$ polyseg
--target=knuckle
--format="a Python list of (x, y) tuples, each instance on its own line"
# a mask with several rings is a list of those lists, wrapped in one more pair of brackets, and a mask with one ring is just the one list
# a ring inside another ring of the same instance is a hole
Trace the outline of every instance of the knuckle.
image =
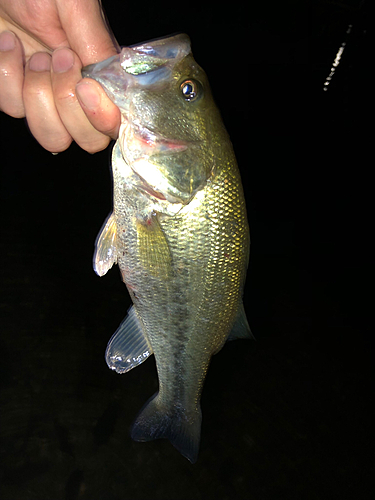
[(54, 93), (54, 99), (57, 106), (60, 106), (69, 108), (73, 107), (77, 105), (77, 100), (75, 95), (73, 92), (69, 92), (61, 90), (55, 90)]
[(109, 143), (109, 139), (105, 137), (89, 142), (78, 142), (78, 145), (87, 152), (91, 154), (93, 154), (99, 152), (103, 150), (107, 147)]
[(68, 149), (73, 139), (69, 136), (58, 136), (54, 138), (50, 137), (39, 141), (43, 148), (52, 153), (60, 153)]
[(8, 65), (4, 64), (2, 64), (2, 65), (0, 68), (0, 78), (3, 79), (11, 79), (15, 76), (16, 72), (12, 70), (12, 67)]
[(13, 110), (12, 111), (11, 113), (8, 113), (11, 117), (19, 119), (25, 117), (25, 113), (23, 107), (22, 108)]
[(12, 81), (11, 79), (5, 80), (0, 77), (0, 110), (12, 117), (17, 118), (22, 118), (24, 115), (24, 104), (22, 94), (22, 85), (18, 85), (17, 81)]
[(0, 111), (14, 118), (24, 118), (25, 114), (24, 106), (22, 98), (15, 95), (2, 95), (0, 90)]
[(33, 79), (28, 77), (27, 74), (24, 84), (23, 89), (23, 93), (24, 99), (28, 101), (34, 108), (36, 104), (43, 104), (43, 109), (51, 99), (51, 83), (48, 75), (43, 75), (43, 78)]
[(13, 118), (21, 118), (25, 117), (25, 112), (22, 103), (15, 105), (14, 103), (11, 105), (1, 105), (0, 103), (0, 111), (12, 117)]
[(47, 83), (40, 83), (37, 85), (30, 84), (26, 79), (25, 84), (23, 90), (23, 94), (25, 99), (31, 99), (35, 104), (35, 100), (36, 98), (37, 102), (42, 101), (44, 102), (45, 99), (48, 95), (49, 91), (49, 87)]

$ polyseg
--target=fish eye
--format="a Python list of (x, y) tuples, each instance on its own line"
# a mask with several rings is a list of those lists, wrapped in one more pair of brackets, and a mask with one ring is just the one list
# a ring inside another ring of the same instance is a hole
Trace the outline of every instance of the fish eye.
[(191, 79), (190, 79), (183, 81), (180, 86), (180, 88), (182, 95), (185, 100), (190, 102), (195, 100), (200, 96), (201, 92), (201, 86), (199, 82), (195, 80)]

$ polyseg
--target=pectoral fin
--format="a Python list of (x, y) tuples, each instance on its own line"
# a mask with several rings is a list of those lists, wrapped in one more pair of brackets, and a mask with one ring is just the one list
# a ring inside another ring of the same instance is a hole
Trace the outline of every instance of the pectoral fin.
[(137, 240), (140, 262), (144, 269), (153, 276), (158, 277), (163, 277), (167, 279), (171, 273), (171, 256), (167, 241), (158, 221), (156, 215), (151, 215), (151, 217), (145, 221), (137, 222)]
[(96, 248), (94, 256), (94, 270), (99, 276), (103, 276), (113, 265), (117, 263), (116, 233), (116, 228), (117, 230), (115, 219), (113, 213), (108, 217), (98, 237), (96, 243)]
[(144, 333), (142, 325), (133, 306), (129, 309), (128, 314), (108, 343), (105, 355), (106, 361), (109, 368), (121, 374), (129, 371), (143, 362), (153, 353), (152, 349)]

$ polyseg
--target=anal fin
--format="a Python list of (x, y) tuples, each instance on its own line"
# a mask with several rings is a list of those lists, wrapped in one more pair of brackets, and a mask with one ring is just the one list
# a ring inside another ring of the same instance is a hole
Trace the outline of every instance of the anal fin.
[(108, 343), (105, 355), (106, 361), (109, 368), (121, 374), (129, 371), (133, 368), (144, 362), (153, 352), (148, 340), (144, 332), (140, 321), (133, 306), (129, 310), (127, 316), (113, 335)]

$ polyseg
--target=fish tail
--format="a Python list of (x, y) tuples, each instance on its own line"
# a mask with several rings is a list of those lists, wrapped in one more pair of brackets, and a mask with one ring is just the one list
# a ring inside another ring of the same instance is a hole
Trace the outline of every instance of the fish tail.
[(199, 406), (192, 414), (187, 415), (185, 411), (177, 405), (173, 405), (169, 407), (161, 403), (157, 392), (145, 405), (134, 422), (131, 434), (132, 439), (136, 441), (148, 441), (161, 438), (167, 438), (178, 451), (192, 463), (197, 462), (200, 441), (201, 425), (201, 411)]

